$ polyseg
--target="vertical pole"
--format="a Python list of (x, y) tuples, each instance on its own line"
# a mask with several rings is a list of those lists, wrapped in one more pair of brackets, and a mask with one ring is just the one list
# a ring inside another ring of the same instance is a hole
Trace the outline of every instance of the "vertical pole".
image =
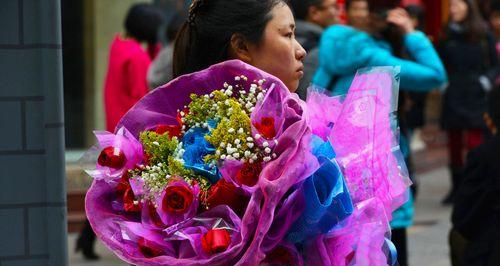
[(64, 123), (62, 107), (62, 57), (60, 7), (60, 2), (56, 0), (2, 0), (0, 6), (0, 74), (0, 149), (0, 265), (67, 265), (66, 200), (64, 165)]

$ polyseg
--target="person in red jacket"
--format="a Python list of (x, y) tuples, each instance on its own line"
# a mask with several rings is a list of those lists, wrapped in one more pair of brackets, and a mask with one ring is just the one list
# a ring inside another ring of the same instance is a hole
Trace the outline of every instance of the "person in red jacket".
[[(158, 52), (160, 47), (157, 43), (157, 33), (163, 21), (163, 13), (150, 4), (136, 4), (130, 8), (125, 20), (125, 27), (126, 33), (124, 36), (116, 35), (111, 45), (109, 57), (109, 63), (105, 82), (104, 93), (104, 98), (106, 118), (106, 127), (107, 131), (114, 132), (116, 125), (124, 114), (140, 99), (148, 92), (148, 88), (146, 78), (148, 68), (152, 60)], [(75, 247), (76, 252), (82, 252), (85, 260), (96, 260), (100, 257), (94, 252), (95, 235), (87, 219), (77, 239)], [(142, 44), (147, 44), (147, 50), (143, 49)]]
[[(109, 62), (104, 89), (104, 98), (106, 118), (106, 130), (112, 132), (123, 115), (140, 99), (148, 92), (148, 87), (146, 78), (149, 65), (158, 51), (157, 38), (158, 31), (163, 22), (163, 13), (151, 4), (136, 4), (130, 8), (126, 17), (124, 25), (126, 31), (125, 35), (117, 34), (110, 47)], [(142, 44), (147, 44), (147, 51), (143, 48)]]

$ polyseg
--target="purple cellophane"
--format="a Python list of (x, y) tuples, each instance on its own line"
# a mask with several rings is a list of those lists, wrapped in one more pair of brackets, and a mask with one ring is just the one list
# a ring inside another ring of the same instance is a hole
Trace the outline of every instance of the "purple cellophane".
[[(345, 265), (350, 262), (359, 265), (384, 265), (386, 256), (381, 249), (389, 228), (388, 223), (392, 211), (404, 202), (404, 191), (409, 184), (404, 173), (404, 165), (398, 160), (397, 141), (392, 127), (390, 114), (394, 111), (393, 94), (395, 86), (392, 71), (388, 70), (362, 73), (356, 78), (346, 99), (332, 98), (318, 94), (311, 97), (307, 104), (288, 91), (283, 83), (273, 76), (240, 61), (233, 60), (218, 64), (199, 72), (180, 77), (153, 91), (136, 104), (123, 118), (117, 128), (126, 128), (135, 138), (142, 131), (160, 124), (176, 124), (176, 113), (190, 102), (189, 94), (203, 95), (222, 88), (222, 84), (242, 75), (248, 77), (247, 87), (258, 80), (265, 79), (266, 97), (256, 107), (251, 117), (253, 122), (265, 116), (274, 118), (278, 128), (274, 150), (279, 156), (264, 166), (257, 184), (251, 188), (246, 188), (252, 195), (242, 219), (226, 206), (221, 206), (163, 230), (141, 224), (140, 215), (124, 214), (112, 206), (116, 199), (113, 185), (104, 179), (95, 179), (86, 196), (86, 209), (89, 220), (98, 237), (118, 256), (129, 263), (139, 265), (256, 265), (266, 260), (266, 255), (278, 247), (288, 250), (296, 259), (297, 265), (303, 265), (302, 257), (294, 246), (284, 241), (287, 232), (304, 208), (302, 195), (293, 189), (318, 169), (319, 163), (311, 152), (310, 138), (313, 133), (332, 143), (355, 204), (355, 211), (348, 219), (328, 233), (306, 243), (302, 255), (307, 265)], [(222, 221), (231, 233), (231, 244), (226, 251), (210, 256), (204, 254), (198, 241), (203, 233), (214, 227), (215, 221)], [(137, 249), (137, 241), (141, 238), (149, 239), (151, 245), (164, 251), (164, 255), (153, 258), (145, 258)], [(326, 110), (319, 106), (330, 103)]]

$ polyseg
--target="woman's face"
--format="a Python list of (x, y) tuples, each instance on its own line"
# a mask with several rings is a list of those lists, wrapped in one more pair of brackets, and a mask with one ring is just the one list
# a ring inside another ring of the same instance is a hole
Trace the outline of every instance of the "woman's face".
[(468, 7), (465, 1), (463, 0), (451, 0), (450, 3), (450, 20), (456, 23), (460, 23), (463, 22), (466, 18), (468, 14)]
[(256, 44), (248, 44), (248, 52), (249, 58), (244, 61), (279, 78), (288, 88), (292, 93), (297, 89), (300, 79), (304, 74), (304, 70), (302, 61), (305, 57), (306, 53), (302, 46), (296, 41), (294, 32), (295, 28), (294, 18), (290, 9), (286, 4), (278, 4), (271, 12), (272, 18), (268, 23), (265, 29), (260, 43)]

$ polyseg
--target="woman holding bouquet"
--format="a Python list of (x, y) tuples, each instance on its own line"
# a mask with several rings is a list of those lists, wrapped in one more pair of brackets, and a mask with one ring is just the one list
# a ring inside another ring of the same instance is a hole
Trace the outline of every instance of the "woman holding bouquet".
[[(408, 183), (394, 147), (394, 133), (391, 129), (392, 94), (398, 87), (391, 68), (362, 71), (356, 85), (357, 91), (344, 101), (317, 94), (310, 98), (317, 101), (305, 103), (294, 93), (303, 74), (304, 50), (295, 39), (293, 14), (284, 0), (196, 0), (191, 4), (188, 20), (178, 34), (174, 50), (174, 80), (148, 94), (123, 117), (114, 133), (96, 132), (100, 153), (94, 170), (88, 172), (96, 179), (87, 195), (86, 204), (89, 219), (99, 238), (119, 256), (128, 262), (139, 265), (307, 265), (382, 265), (395, 263), (395, 251), (386, 235), (391, 212), (405, 201), (404, 194)], [(337, 160), (345, 167), (342, 172)]]

